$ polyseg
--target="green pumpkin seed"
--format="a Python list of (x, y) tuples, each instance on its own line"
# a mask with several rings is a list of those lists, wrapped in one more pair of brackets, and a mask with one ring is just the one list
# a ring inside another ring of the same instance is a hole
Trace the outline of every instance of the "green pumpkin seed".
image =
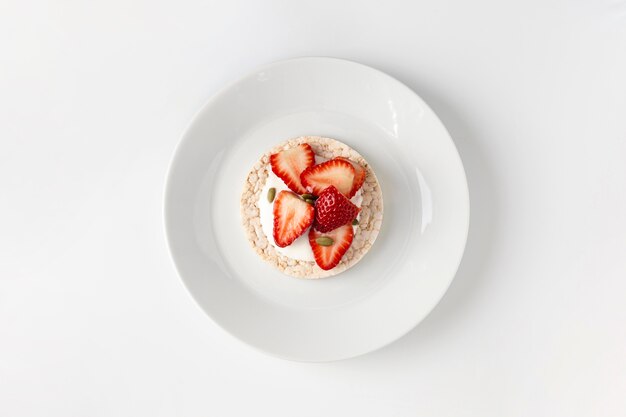
[(319, 197), (316, 196), (311, 194), (305, 193), (307, 194), (302, 194), (301, 197), (306, 200), (308, 199), (315, 200)]
[(307, 198), (303, 200), (309, 204), (313, 205), (315, 204), (315, 200)]
[(323, 237), (316, 238), (316, 243), (321, 246), (330, 246), (335, 242), (330, 237), (322, 236)]
[(359, 224), (359, 222), (356, 218), (352, 221), (352, 225), (355, 226)]
[(273, 187), (268, 190), (267, 197), (269, 203), (272, 203), (275, 197), (276, 193), (276, 188), (273, 188)]

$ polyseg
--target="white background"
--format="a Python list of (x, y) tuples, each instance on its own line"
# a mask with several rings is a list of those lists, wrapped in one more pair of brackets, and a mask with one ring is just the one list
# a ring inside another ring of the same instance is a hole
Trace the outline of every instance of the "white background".
[[(617, 416), (626, 414), (626, 1), (352, 1), (168, 1), (0, 1), (0, 415), (5, 416), (418, 416)], [(356, 359), (326, 364), (295, 363), (268, 357), (236, 341), (212, 323), (193, 302), (177, 276), (167, 250), (162, 215), (164, 183), (169, 162), (182, 131), (200, 106), (221, 87), (262, 64), (307, 54), (342, 57), (379, 68), (409, 85), (433, 107), (450, 131), (466, 167), (472, 203), (472, 221), (466, 254), (452, 287), (433, 313), (408, 336), (380, 351)]]

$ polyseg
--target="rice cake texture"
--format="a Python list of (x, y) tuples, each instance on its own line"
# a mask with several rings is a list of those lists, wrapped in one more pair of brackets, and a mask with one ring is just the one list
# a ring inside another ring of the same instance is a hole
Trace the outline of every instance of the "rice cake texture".
[[(355, 265), (371, 248), (380, 230), (383, 216), (383, 201), (381, 189), (373, 170), (364, 158), (357, 152), (342, 142), (329, 138), (314, 136), (304, 136), (292, 139), (279, 144), (261, 156), (247, 176), (241, 199), (241, 213), (243, 225), (250, 244), (260, 257), (287, 275), (294, 277), (308, 279), (324, 278), (336, 275)], [(366, 172), (366, 178), (361, 189), (362, 199), (359, 223), (356, 227), (353, 241), (350, 247), (336, 267), (327, 271), (320, 268), (315, 262), (292, 259), (278, 252), (270, 242), (274, 238), (265, 235), (261, 225), (259, 204), (260, 194), (272, 169), (269, 162), (270, 155), (303, 143), (308, 143), (316, 155), (328, 159), (339, 157), (345, 157), (365, 168)]]

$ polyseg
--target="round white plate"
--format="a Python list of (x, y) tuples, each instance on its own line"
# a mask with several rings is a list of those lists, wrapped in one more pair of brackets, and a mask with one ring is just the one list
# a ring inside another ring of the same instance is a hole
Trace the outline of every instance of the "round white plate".
[[(465, 246), (469, 222), (469, 200), (466, 179), (459, 155), (447, 131), (431, 109), (409, 88), (380, 71), (349, 61), (327, 58), (301, 58), (271, 64), (252, 73), (219, 92), (200, 110), (183, 136), (171, 164), (165, 198), (165, 220), (170, 249), (179, 274), (197, 302), (213, 320), (237, 338), (265, 352), (288, 359), (308, 361), (328, 361), (353, 357), (378, 349), (407, 333), (433, 309), (453, 279)], [(356, 266), (335, 277), (317, 280), (289, 278), (262, 261), (250, 247), (241, 225), (239, 201), (246, 174), (261, 154), (282, 140), (303, 135), (317, 135), (338, 139), (361, 153), (373, 167), (383, 190), (385, 210), (382, 229), (373, 247)]]

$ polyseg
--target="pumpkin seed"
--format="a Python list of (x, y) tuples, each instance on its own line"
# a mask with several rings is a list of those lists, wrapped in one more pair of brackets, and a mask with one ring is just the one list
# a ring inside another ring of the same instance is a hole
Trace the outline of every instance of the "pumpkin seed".
[(322, 236), (323, 237), (316, 238), (316, 243), (321, 246), (330, 246), (335, 242), (330, 237)]
[(273, 187), (269, 189), (267, 195), (267, 199), (269, 203), (272, 203), (275, 197), (276, 193), (276, 188)]

